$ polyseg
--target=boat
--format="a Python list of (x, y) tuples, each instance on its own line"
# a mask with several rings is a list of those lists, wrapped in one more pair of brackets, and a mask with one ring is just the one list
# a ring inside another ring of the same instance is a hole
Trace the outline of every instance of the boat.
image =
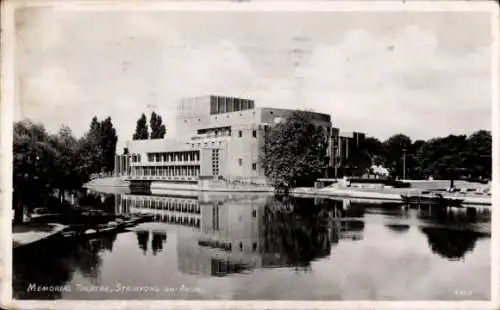
[(107, 225), (109, 224), (104, 224), (102, 225), (98, 225), (97, 227), (97, 231), (99, 234), (112, 232), (116, 230), (116, 227), (112, 226)]
[(88, 238), (91, 237), (95, 237), (98, 233), (98, 231), (94, 229), (88, 229), (84, 231), (83, 235)]
[(80, 234), (76, 231), (65, 231), (67, 232), (63, 232), (62, 235), (63, 238), (74, 238), (79, 236)]
[(444, 203), (449, 206), (461, 206), (465, 199), (453, 197), (446, 197), (442, 199), (444, 199)]
[(401, 195), (402, 200), (406, 204), (437, 204), (449, 206), (459, 206), (465, 200), (461, 198), (451, 197), (445, 197), (439, 193), (428, 193), (430, 194), (412, 195)]

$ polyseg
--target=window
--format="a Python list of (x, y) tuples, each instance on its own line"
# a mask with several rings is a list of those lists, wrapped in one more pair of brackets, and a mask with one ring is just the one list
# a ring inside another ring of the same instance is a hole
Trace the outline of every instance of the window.
[(252, 210), (252, 217), (255, 218), (256, 218), (256, 210)]
[(238, 160), (239, 166), (242, 166), (243, 165), (243, 161), (240, 157)]
[(257, 168), (257, 164), (256, 163), (252, 163), (252, 170), (256, 170)]
[(257, 136), (257, 131), (255, 130), (253, 130), (252, 135), (255, 139)]
[(242, 135), (242, 131), (240, 131), (242, 130), (238, 131), (238, 134), (241, 139)]

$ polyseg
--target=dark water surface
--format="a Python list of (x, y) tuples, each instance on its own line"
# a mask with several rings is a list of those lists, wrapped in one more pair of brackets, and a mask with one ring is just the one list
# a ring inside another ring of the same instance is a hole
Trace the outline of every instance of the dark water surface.
[(277, 200), (273, 197), (259, 195), (207, 194), (190, 197), (165, 193), (160, 195), (101, 194), (96, 206), (121, 214), (140, 213), (155, 214), (155, 221), (134, 227), (131, 231), (87, 241), (68, 241), (38, 247), (26, 253), (14, 253), (13, 288), (16, 299), (243, 299), (352, 300), (490, 300), (490, 215), (483, 210), (474, 215), (458, 209), (447, 213), (424, 208), (420, 210), (345, 201), (298, 198)]

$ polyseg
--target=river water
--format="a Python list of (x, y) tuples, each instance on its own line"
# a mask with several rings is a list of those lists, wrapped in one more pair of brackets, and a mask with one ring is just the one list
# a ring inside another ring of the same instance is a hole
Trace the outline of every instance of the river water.
[(406, 210), (400, 206), (361, 203), (350, 200), (329, 200), (305, 198), (281, 198), (251, 194), (203, 194), (197, 195), (181, 193), (132, 194), (122, 190), (118, 193), (108, 189), (108, 193), (94, 192), (94, 206), (120, 214), (146, 213), (155, 215), (154, 222), (141, 224), (126, 232), (85, 241), (69, 241), (37, 247), (27, 253), (14, 253), (13, 284), (14, 298), (21, 299), (219, 299), (252, 300), (490, 300), (490, 214), (485, 210), (472, 214), (457, 209), (447, 212), (426, 208)]

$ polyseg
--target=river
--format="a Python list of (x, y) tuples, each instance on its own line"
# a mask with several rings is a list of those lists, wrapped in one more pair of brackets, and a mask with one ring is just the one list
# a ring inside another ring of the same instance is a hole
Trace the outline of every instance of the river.
[(63, 242), (33, 249), (31, 253), (14, 253), (13, 284), (14, 298), (21, 299), (222, 299), (245, 300), (490, 300), (490, 277), (491, 217), (488, 211), (483, 210), (474, 215), (458, 209), (447, 212), (425, 208), (405, 209), (398, 205), (356, 203), (351, 201), (303, 198), (282, 198), (252, 194), (202, 194), (178, 193), (133, 194), (127, 191), (109, 190), (89, 194), (97, 197), (95, 207), (121, 214), (142, 213), (155, 214), (154, 222), (140, 224), (129, 231), (92, 240)]

